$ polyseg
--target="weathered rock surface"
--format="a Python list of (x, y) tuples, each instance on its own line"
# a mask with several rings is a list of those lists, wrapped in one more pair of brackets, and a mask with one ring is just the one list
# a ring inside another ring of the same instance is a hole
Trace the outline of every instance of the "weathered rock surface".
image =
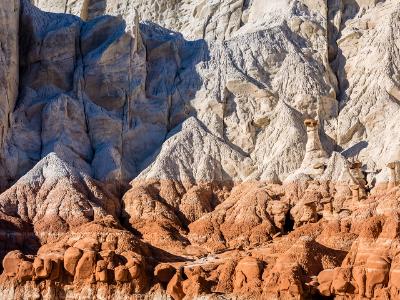
[[(19, 47), (18, 49), (19, 26), (20, 0), (14, 0), (12, 1), (4, 1), (1, 6), (0, 11), (0, 23), (3, 28), (8, 28), (0, 34), (0, 42), (1, 46), (0, 55), (0, 63), (1, 67), (0, 76), (0, 97), (3, 101), (0, 101), (0, 148), (4, 149), (10, 125), (11, 114), (13, 111), (18, 97), (19, 61)], [(0, 191), (2, 191), (8, 186), (8, 175), (4, 166), (4, 158), (5, 154), (2, 150), (0, 153)]]
[(100, 183), (77, 171), (67, 163), (59, 158), (56, 154), (51, 153), (19, 180), (9, 189), (0, 195), (0, 228), (1, 250), (10, 248), (19, 249), (25, 248), (32, 251), (37, 242), (46, 243), (53, 241), (69, 231), (73, 228), (108, 215), (118, 216), (121, 210), (119, 201), (117, 197), (103, 188)]
[(399, 297), (398, 271), (400, 154), (399, 133), (400, 82), (399, 5), (397, 0), (356, 0), (352, 1), (294, 0), (269, 1), (259, 0), (202, 1), (142, 0), (22, 0), (0, 3), (0, 23), (6, 30), (0, 34), (0, 253), (1, 260), (0, 293), (4, 299), (42, 298), (129, 299), (165, 299), (225, 298), (240, 299), (312, 299), (322, 296), (340, 299), (395, 299)]
[[(7, 254), (3, 260), (4, 271), (0, 279), (2, 283), (2, 289), (7, 288), (4, 282), (12, 281), (16, 289), (10, 292), (16, 298), (23, 296), (24, 288), (29, 288), (32, 293), (44, 294), (49, 293), (57, 293), (62, 290), (66, 291), (68, 297), (76, 295), (84, 296), (87, 287), (96, 282), (108, 285), (115, 285), (122, 284), (120, 293), (127, 295), (131, 292), (136, 293), (141, 293), (147, 289), (149, 281), (148, 274), (148, 268), (145, 257), (151, 255), (149, 248), (138, 240), (130, 233), (123, 229), (112, 217), (108, 216), (97, 221), (91, 222), (71, 230), (63, 237), (51, 243), (43, 245), (38, 251), (36, 257), (27, 257), (17, 250)], [(100, 296), (104, 292), (100, 286), (98, 289), (94, 289), (92, 297)], [(57, 287), (42, 285), (47, 280), (59, 283)], [(118, 297), (119, 293), (108, 287), (109, 296)], [(31, 279), (36, 280), (29, 287)]]
[(284, 202), (277, 199), (276, 191), (268, 189), (266, 185), (256, 184), (245, 184), (238, 186), (233, 189), (229, 198), (219, 205), (213, 211), (194, 222), (189, 225), (190, 232), (189, 237), (192, 243), (200, 245), (211, 250), (229, 248), (234, 248), (242, 246), (254, 246), (262, 244), (271, 239), (278, 232), (282, 229), (287, 214), (289, 210), (289, 206)]
[[(73, 13), (89, 20), (105, 13), (125, 18), (128, 25), (135, 24), (133, 14), (144, 20), (148, 20), (182, 33), (187, 39), (205, 39), (185, 44), (175, 33), (155, 28), (149, 23), (142, 23), (140, 30), (147, 53), (146, 97), (152, 96), (167, 104), (171, 103), (166, 129), (147, 127), (152, 132), (164, 131), (164, 136), (183, 120), (185, 111), (195, 115), (211, 132), (250, 157), (259, 170), (252, 175), (256, 178), (266, 180), (284, 179), (301, 165), (305, 148), (303, 118), (317, 117), (326, 134), (321, 139), (328, 156), (333, 148), (343, 150), (346, 157), (358, 155), (368, 170), (379, 173), (389, 161), (397, 160), (398, 145), (387, 132), (397, 132), (393, 127), (398, 120), (396, 96), (398, 51), (396, 42), (398, 3), (394, 1), (334, 1), (327, 4), (323, 1), (252, 1), (178, 2), (166, 0), (158, 1), (52, 1), (40, 0), (33, 3), (48, 11)], [(164, 138), (152, 136), (152, 149), (129, 148), (146, 154), (135, 161), (143, 159), (163, 143)], [(380, 153), (389, 153), (384, 162), (380, 158)], [(138, 173), (128, 171), (128, 180)], [(142, 171), (145, 166), (136, 166), (136, 172)], [(380, 139), (381, 131), (386, 138)], [(383, 60), (377, 61), (383, 55)]]
[[(27, 67), (21, 78), (30, 92), (19, 95), (20, 113), (27, 111), (34, 99), (51, 99), (61, 92), (75, 100), (74, 115), (83, 114), (86, 122), (68, 132), (56, 142), (46, 140), (47, 135), (39, 137), (39, 128), (52, 126), (52, 119), (45, 125), (40, 119), (22, 117), (22, 123), (11, 139), (10, 148), (17, 152), (20, 158), (9, 166), (9, 172), (15, 179), (21, 176), (36, 162), (47, 154), (47, 148), (54, 148), (85, 168), (95, 179), (124, 183), (131, 180), (149, 165), (174, 128), (184, 127), (181, 122), (194, 115), (205, 130), (221, 140), (228, 152), (238, 152), (256, 167), (252, 175), (256, 179), (272, 181), (282, 180), (299, 166), (303, 158), (305, 142), (303, 118), (309, 116), (329, 120), (337, 115), (337, 102), (335, 98), (335, 80), (324, 57), (326, 52), (324, 22), (325, 9), (316, 5), (306, 9), (305, 4), (297, 1), (281, 5), (265, 5), (238, 1), (231, 3), (174, 4), (164, 1), (155, 3), (120, 1), (58, 1), (54, 2), (38, 1), (39, 7), (58, 12), (73, 12), (80, 16), (85, 15), (89, 21), (85, 23), (69, 15), (64, 24), (56, 24), (54, 20), (58, 15), (46, 14), (47, 24), (55, 24), (58, 33), (70, 48), (63, 47), (65, 53), (71, 53), (67, 60), (54, 52), (44, 55), (50, 46), (40, 42), (44, 37), (37, 34), (32, 38), (42, 45), (42, 58), (22, 62)], [(137, 23), (137, 19), (154, 21), (165, 20), (163, 14), (172, 14), (168, 28), (175, 30), (183, 28), (192, 34), (197, 30), (208, 32), (206, 40), (185, 41), (195, 36), (169, 31), (150, 22)], [(45, 31), (46, 24), (31, 22), (32, 15), (41, 14), (26, 3), (23, 7), (22, 24), (32, 24), (39, 31)], [(34, 42), (24, 48), (27, 57), (35, 56)], [(186, 14), (194, 10), (200, 19), (195, 22)], [(271, 17), (257, 15), (260, 8), (271, 12)], [(107, 13), (125, 18), (125, 23), (118, 17), (92, 17)], [(229, 180), (239, 180), (243, 177), (228, 172)], [(49, 80), (44, 77), (50, 70), (58, 74)], [(76, 123), (67, 115), (62, 117), (65, 123)], [(193, 169), (197, 161), (182, 160)], [(241, 20), (245, 9), (250, 21)], [(79, 146), (67, 142), (72, 139), (79, 140)], [(46, 88), (50, 85), (57, 87), (57, 91)], [(306, 86), (308, 90), (301, 94), (297, 93)], [(216, 25), (222, 17), (224, 25)], [(39, 148), (40, 141), (48, 147)], [(37, 68), (28, 67), (34, 61)], [(283, 143), (279, 137), (288, 136)], [(239, 163), (241, 159), (237, 156), (234, 163)], [(177, 178), (181, 174), (167, 174)], [(178, 26), (180, 16), (184, 22)], [(27, 149), (27, 139), (32, 141)], [(46, 62), (52, 57), (53, 64)], [(265, 22), (258, 21), (265, 17)]]

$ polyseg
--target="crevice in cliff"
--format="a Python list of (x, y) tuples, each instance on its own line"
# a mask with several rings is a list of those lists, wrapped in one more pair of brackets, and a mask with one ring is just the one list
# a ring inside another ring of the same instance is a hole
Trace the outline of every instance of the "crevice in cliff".
[(249, 9), (251, 6), (252, 0), (243, 0), (241, 11), (240, 22), (239, 28), (243, 26), (247, 23), (249, 14)]
[(286, 213), (285, 218), (284, 227), (284, 231), (285, 233), (289, 233), (293, 231), (294, 229), (294, 221), (292, 217), (291, 218), (290, 210)]
[[(90, 126), (88, 116), (88, 114), (83, 92), (85, 83), (85, 67), (83, 59), (82, 42), (81, 38), (82, 32), (82, 22), (80, 25), (79, 35), (76, 39), (77, 45), (77, 53), (76, 64), (74, 72), (75, 72), (74, 77), (75, 77), (74, 82), (78, 86), (74, 87), (76, 92), (76, 96), (81, 103), (85, 120), (86, 132), (90, 142), (91, 154), (91, 160), (87, 163), (91, 164), (94, 157), (95, 150), (93, 146), (93, 140), (90, 133)], [(77, 81), (76, 78), (80, 78)]]
[(355, 17), (358, 13), (360, 9), (358, 3), (354, 0), (333, 0), (331, 1), (327, 0), (327, 37), (328, 59), (331, 68), (337, 79), (337, 83), (336, 98), (339, 104), (339, 111), (346, 99), (346, 91), (348, 88), (348, 83), (345, 72), (346, 60), (342, 53), (338, 40), (342, 37), (342, 33), (346, 26), (346, 21)]

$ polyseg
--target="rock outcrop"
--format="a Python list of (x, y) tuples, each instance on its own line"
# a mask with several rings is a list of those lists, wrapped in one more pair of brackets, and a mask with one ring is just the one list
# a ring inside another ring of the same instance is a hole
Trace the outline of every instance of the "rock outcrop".
[[(19, 34), (20, 30), (19, 25), (20, 1), (17, 0), (3, 2), (0, 9), (0, 23), (3, 28), (8, 28), (0, 34), (0, 42), (1, 46), (0, 55), (0, 62), (1, 66), (0, 77), (0, 97), (3, 101), (0, 101), (0, 149), (4, 149), (11, 121), (11, 116), (17, 100), (18, 94), (19, 66)], [(8, 175), (5, 170), (5, 153), (0, 152), (0, 191), (2, 191), (8, 186)]]
[(29, 252), (34, 251), (34, 247), (39, 243), (50, 243), (76, 227), (108, 215), (119, 216), (121, 208), (117, 197), (102, 187), (100, 183), (77, 171), (67, 163), (62, 160), (55, 154), (51, 153), (0, 196), (0, 226), (1, 252), (10, 249), (25, 249)]
[[(3, 258), (3, 266), (4, 270), (0, 281), (15, 285), (15, 289), (10, 291), (15, 299), (24, 295), (24, 285), (29, 286), (30, 291), (40, 294), (57, 294), (64, 289), (69, 291), (65, 295), (69, 297), (84, 296), (88, 287), (95, 283), (106, 285), (106, 289), (101, 286), (92, 291), (92, 297), (99, 297), (106, 291), (110, 297), (118, 297), (119, 293), (142, 293), (148, 289), (149, 280), (147, 263), (145, 257), (150, 254), (148, 247), (139, 241), (130, 233), (123, 229), (113, 218), (109, 216), (71, 230), (63, 237), (51, 243), (45, 244), (40, 248), (35, 256), (26, 256), (18, 250), (10, 252)], [(58, 286), (47, 286), (43, 283), (47, 281), (57, 282)], [(111, 286), (118, 286), (121, 291), (117, 292)], [(7, 290), (6, 284), (1, 287)], [(72, 289), (64, 288), (71, 285)], [(28, 283), (34, 281), (32, 285)]]
[[(71, 160), (82, 165), (96, 179), (124, 184), (133, 179), (151, 163), (154, 156), (171, 134), (171, 130), (181, 127), (184, 120), (194, 115), (206, 130), (242, 156), (248, 156), (257, 168), (253, 175), (257, 180), (281, 181), (300, 166), (306, 141), (303, 119), (309, 116), (329, 120), (337, 115), (337, 102), (334, 96), (335, 81), (325, 60), (326, 45), (322, 42), (326, 34), (323, 8), (296, 1), (279, 6), (248, 3), (190, 4), (182, 10), (168, 1), (154, 3), (122, 1), (117, 3), (112, 1), (34, 1), (39, 7), (56, 12), (71, 12), (85, 17), (86, 23), (71, 16), (66, 17), (65, 23), (59, 26), (57, 35), (70, 40), (64, 52), (72, 54), (69, 59), (59, 57), (44, 43), (40, 34), (33, 35), (31, 46), (24, 47), (24, 56), (36, 58), (22, 62), (25, 71), (21, 75), (27, 91), (19, 96), (19, 108), (15, 115), (20, 127), (12, 136), (10, 146), (20, 158), (8, 167), (13, 179), (18, 178), (48, 153), (47, 148), (54, 148), (54, 143), (39, 149), (39, 139), (48, 144), (39, 134), (40, 125), (53, 126), (35, 118), (29, 120), (21, 114), (40, 99), (52, 99), (62, 93), (75, 100), (74, 115), (83, 115), (86, 122), (80, 126), (79, 141), (79, 148), (67, 142), (76, 138), (71, 131), (57, 143), (58, 149)], [(22, 16), (22, 24), (32, 24), (38, 33), (50, 25), (35, 23), (33, 16), (43, 14), (41, 18), (51, 25), (57, 15), (40, 13), (24, 2)], [(148, 22), (137, 23), (138, 19), (156, 21), (163, 19), (162, 14), (153, 19), (155, 10), (171, 15), (169, 30)], [(182, 28), (193, 34), (197, 30), (208, 33), (194, 41), (187, 41), (195, 36), (170, 31)], [(266, 22), (259, 22), (258, 7), (271, 12), (271, 18), (264, 16)], [(43, 77), (50, 72), (47, 61), (53, 56), (51, 69), (58, 74), (49, 80)], [(42, 57), (39, 61), (33, 52), (35, 43), (41, 43)], [(195, 22), (185, 14), (193, 8), (200, 19)], [(222, 16), (226, 24), (216, 26)], [(297, 94), (306, 86), (308, 94)], [(196, 168), (195, 162), (185, 161), (192, 168)], [(106, 13), (114, 16), (93, 18)], [(47, 88), (51, 85), (57, 87), (58, 91)], [(75, 122), (64, 116), (65, 122)], [(29, 67), (34, 61), (38, 68)], [(283, 135), (287, 136), (284, 142), (280, 141)], [(180, 16), (184, 22), (178, 26)], [(123, 66), (130, 66), (126, 73)], [(60, 68), (59, 59), (64, 59)], [(224, 33), (217, 28), (225, 28)]]
[(258, 183), (237, 185), (231, 192), (229, 197), (212, 211), (189, 225), (189, 238), (193, 244), (200, 245), (210, 251), (221, 250), (227, 248), (239, 248), (245, 246), (254, 246), (262, 244), (272, 239), (273, 236), (284, 229), (285, 219), (289, 209), (289, 205), (283, 201), (278, 201), (283, 192), (279, 190), (274, 190), (274, 186), (268, 186)]
[(55, 299), (165, 299), (225, 298), (234, 299), (311, 299), (323, 297), (342, 299), (397, 299), (400, 293), (398, 278), (400, 151), (398, 123), (400, 104), (400, 52), (399, 35), (400, 5), (397, 0), (278, 0), (183, 1), (163, 0), (4, 0), (0, 5), (0, 24), (6, 29), (0, 35), (0, 253), (0, 293), (4, 299), (42, 298)]

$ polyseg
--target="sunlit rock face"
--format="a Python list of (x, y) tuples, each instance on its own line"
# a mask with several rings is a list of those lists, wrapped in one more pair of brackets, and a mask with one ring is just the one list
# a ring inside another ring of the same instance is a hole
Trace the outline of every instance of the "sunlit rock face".
[[(88, 20), (89, 24), (100, 23), (95, 16), (109, 14), (125, 19), (127, 29), (140, 18), (138, 46), (133, 49), (141, 54), (139, 45), (143, 45), (143, 55), (134, 60), (137, 64), (145, 62), (144, 69), (135, 69), (135, 84), (139, 84), (131, 103), (131, 109), (124, 108), (127, 127), (122, 120), (122, 141), (103, 142), (113, 145), (100, 151), (99, 156), (110, 155), (115, 165), (103, 170), (92, 162), (92, 169), (96, 178), (104, 179), (108, 172), (120, 171), (122, 179), (131, 180), (152, 162), (153, 152), (157, 152), (172, 130), (190, 116), (197, 118), (207, 131), (220, 138), (230, 147), (249, 158), (254, 166), (254, 177), (263, 180), (282, 180), (299, 167), (304, 155), (305, 141), (303, 119), (310, 116), (330, 120), (338, 114), (335, 92), (337, 83), (326, 58), (326, 7), (322, 2), (310, 4), (297, 1), (272, 2), (265, 4), (261, 1), (248, 2), (178, 3), (167, 1), (146, 2), (122, 1), (51, 2), (37, 1), (36, 5), (47, 11), (73, 13)], [(84, 75), (85, 94), (91, 101), (93, 105), (102, 107), (100, 90), (90, 88), (103, 81), (90, 75)], [(119, 91), (108, 91), (105, 98), (115, 106), (123, 106), (122, 100), (109, 98)], [(91, 138), (92, 147), (95, 151), (93, 161), (97, 163), (97, 143)], [(127, 161), (118, 166), (118, 156)], [(332, 150), (333, 144), (328, 140), (328, 150)], [(107, 66), (108, 71), (118, 66)], [(167, 27), (158, 27), (154, 23)], [(122, 148), (114, 144), (122, 144)]]
[(129, 0), (37, 0), (5, 1), (0, 5), (0, 23), (6, 30), (0, 34), (0, 231), (0, 290), (5, 299), (19, 299), (28, 293), (34, 297), (98, 299), (102, 298), (129, 299), (133, 297), (186, 299), (222, 297), (240, 299), (306, 299), (323, 296), (351, 299), (397, 298), (400, 288), (396, 282), (398, 272), (400, 155), (399, 134), (400, 76), (399, 1), (248, 0), (215, 1)]

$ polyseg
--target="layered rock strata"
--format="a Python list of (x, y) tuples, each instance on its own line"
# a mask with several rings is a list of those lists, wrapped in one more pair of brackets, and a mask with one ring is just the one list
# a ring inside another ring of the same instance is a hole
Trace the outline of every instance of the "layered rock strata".
[(45, 298), (125, 299), (144, 298), (312, 299), (323, 297), (342, 299), (396, 299), (399, 294), (397, 279), (399, 204), (399, 91), (399, 2), (394, 0), (315, 1), (305, 0), (264, 1), (260, 0), (206, 1), (20, 0), (0, 4), (0, 23), (9, 30), (0, 35), (0, 254), (2, 261), (0, 292), (4, 299)]

